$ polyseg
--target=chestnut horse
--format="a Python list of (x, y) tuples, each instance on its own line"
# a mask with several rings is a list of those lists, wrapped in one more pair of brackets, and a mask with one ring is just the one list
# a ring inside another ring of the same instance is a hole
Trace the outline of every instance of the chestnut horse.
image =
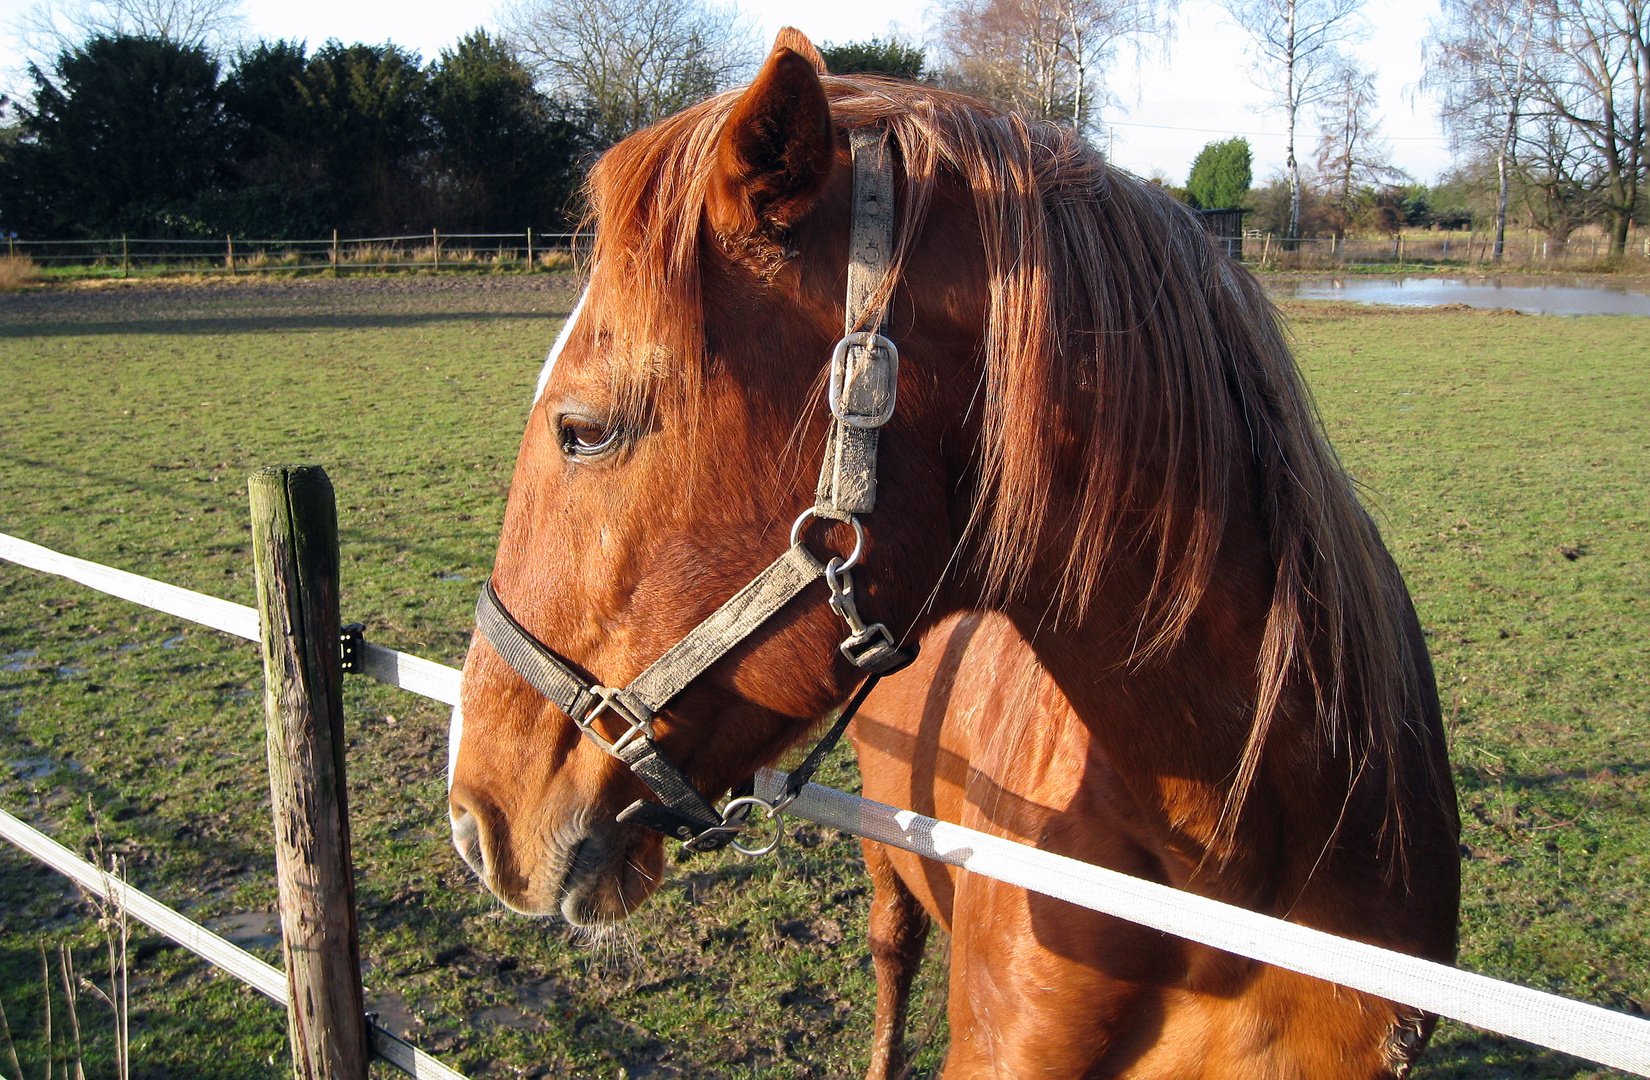
[[(526, 662), (478, 634), (466, 662), (449, 776), (455, 845), (506, 904), (593, 925), (625, 918), (656, 888), (664, 871), (660, 833), (628, 821), (648, 792), (614, 747), (641, 742), (642, 721), (625, 726), (613, 699), (785, 552), (793, 519), (812, 505), (830, 414), (823, 403), (826, 361), (843, 328), (853, 180), (849, 137), (884, 133), (898, 166), (887, 334), (898, 342), (897, 408), (880, 432), (876, 509), (864, 516), (856, 599), (866, 615), (925, 646), (916, 666), (882, 684), (854, 725), (867, 795), (1265, 913), (1440, 960), (1453, 958), (1458, 910), (1457, 818), (1430, 666), (1406, 590), (1350, 483), (1327, 447), (1281, 331), (1257, 283), (1161, 191), (1109, 167), (1075, 133), (1001, 114), (942, 90), (868, 77), (827, 78), (810, 43), (784, 31), (755, 81), (631, 136), (602, 157), (589, 184), (597, 230), (589, 289), (542, 382), (517, 461), (491, 586), (497, 606), (576, 688), (554, 705), (523, 673)], [(878, 1014), (870, 1075), (899, 1074), (905, 997), (930, 923), (953, 934), (947, 1076), (1302, 1078), (1301, 1080), (1402, 1076), (1430, 1032), (1430, 1019), (1399, 1005), (1211, 950), (868, 843)], [(840, 626), (817, 582), (785, 603), (683, 687), (674, 687), (644, 727), (659, 755), (708, 800), (736, 789), (841, 706), (865, 674), (839, 653)], [(841, 555), (857, 544), (848, 523), (797, 519), (801, 544)]]

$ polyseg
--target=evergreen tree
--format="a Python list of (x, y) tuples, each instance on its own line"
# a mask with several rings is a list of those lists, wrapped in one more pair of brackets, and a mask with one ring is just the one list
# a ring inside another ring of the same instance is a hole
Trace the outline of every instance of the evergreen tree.
[(18, 141), (8, 153), (0, 177), (0, 218), (5, 228), (26, 234), (106, 236), (125, 232), (176, 235), (202, 231), (194, 210), (195, 198), (221, 181), (227, 162), (227, 134), (219, 86), (219, 64), (202, 48), (161, 39), (126, 36), (99, 36), (58, 55), (51, 76), (32, 64), (29, 72), (35, 84), (32, 106), (14, 106), (22, 125)]
[(429, 112), (438, 153), (436, 182), (441, 186), (444, 220), (488, 231), (517, 231), (528, 226), (561, 228), (566, 224), (588, 142), (582, 129), (535, 87), (533, 77), (507, 43), (478, 29), (441, 55), (429, 78)]
[(1210, 209), (1240, 207), (1252, 184), (1252, 152), (1246, 139), (1239, 137), (1219, 142), (1211, 142), (1204, 147), (1193, 163), (1187, 184), (1187, 199), (1193, 206)]
[(859, 73), (883, 75), (914, 80), (922, 79), (925, 57), (923, 49), (908, 46), (894, 39), (873, 37), (866, 41), (850, 42), (838, 45), (825, 44), (820, 50), (830, 72), (839, 75)]
[(331, 188), (335, 227), (349, 231), (396, 232), (425, 228), (430, 216), (420, 185), (420, 156), (432, 147), (428, 113), (428, 80), (417, 55), (393, 45), (346, 45), (332, 39), (315, 52), (308, 61), (300, 87), (317, 174)]

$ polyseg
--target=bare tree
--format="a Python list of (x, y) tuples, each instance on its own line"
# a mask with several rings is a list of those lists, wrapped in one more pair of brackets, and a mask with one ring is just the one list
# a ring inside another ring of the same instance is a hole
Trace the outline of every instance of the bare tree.
[(1004, 108), (1047, 120), (1069, 123), (1081, 131), (1087, 129), (1106, 94), (1105, 71), (1125, 42), (1138, 47), (1167, 35), (1176, 0), (947, 0), (939, 10), (941, 40), (950, 63), (940, 78), (956, 88), (982, 96)]
[(1327, 88), (1314, 113), (1320, 133), (1315, 163), (1337, 235), (1342, 237), (1354, 218), (1360, 188), (1404, 182), (1408, 177), (1390, 163), (1390, 149), (1379, 134), (1379, 124), (1373, 114), (1378, 102), (1373, 71), (1363, 72), (1350, 63), (1343, 63), (1326, 82)]
[(546, 91), (569, 105), (589, 111), (598, 141), (605, 146), (695, 101), (746, 78), (756, 59), (754, 36), (735, 8), (710, 6), (695, 0), (517, 0), (504, 9), (505, 32)]
[(1422, 85), (1439, 95), (1444, 120), (1458, 151), (1490, 152), (1495, 158), (1498, 185), (1494, 253), (1497, 260), (1503, 256), (1511, 177), (1516, 165), (1521, 121), (1527, 120), (1538, 75), (1536, 0), (1443, 0), (1443, 14), (1426, 43), (1426, 67)]
[(235, 45), (247, 31), (247, 21), (242, 10), (243, 0), (43, 0), (20, 17), (16, 30), (33, 62), (45, 66), (55, 54), (77, 46), (92, 37), (129, 35), (162, 39), (183, 45), (204, 47), (219, 54)]
[(1262, 85), (1273, 94), (1273, 107), (1283, 110), (1286, 123), (1286, 175), (1290, 190), (1289, 234), (1292, 239), (1300, 232), (1301, 172), (1296, 153), (1297, 126), (1302, 110), (1320, 102), (1333, 85), (1334, 73), (1344, 65), (1339, 46), (1358, 40), (1366, 30), (1359, 14), (1363, 0), (1223, 0), (1228, 11), (1251, 37), (1254, 54), (1270, 78)]
[(1544, 0), (1544, 48), (1551, 61), (1541, 77), (1538, 92), (1545, 106), (1569, 125), (1585, 143), (1598, 179), (1596, 186), (1607, 223), (1611, 254), (1623, 254), (1629, 229), (1644, 196), (1650, 119), (1650, 0)]

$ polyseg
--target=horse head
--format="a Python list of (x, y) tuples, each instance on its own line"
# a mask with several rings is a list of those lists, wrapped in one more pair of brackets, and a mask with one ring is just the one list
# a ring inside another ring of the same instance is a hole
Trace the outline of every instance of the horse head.
[[(810, 44), (788, 31), (746, 90), (714, 99), (617, 144), (595, 168), (589, 190), (598, 225), (589, 286), (544, 378), (521, 445), (491, 584), (499, 606), (527, 637), (550, 646), (578, 685), (625, 688), (797, 542), (822, 560), (860, 550), (857, 609), (903, 633), (910, 628), (952, 549), (956, 510), (941, 479), (956, 472), (966, 441), (954, 383), (979, 337), (983, 284), (947, 264), (945, 245), (928, 245), (911, 263), (934, 283), (898, 320), (914, 329), (902, 339), (897, 414), (880, 430), (879, 511), (861, 525), (808, 516), (827, 439), (826, 362), (843, 333), (853, 166)], [(658, 885), (663, 863), (661, 833), (616, 818), (649, 791), (612, 748), (637, 732), (633, 714), (606, 702), (578, 726), (480, 635), (467, 657), (450, 761), (450, 806), (456, 846), (491, 890), (513, 909), (587, 924), (622, 919)], [(646, 718), (651, 743), (691, 787), (713, 801), (774, 760), (845, 699), (863, 674), (838, 650), (845, 631), (815, 579)]]

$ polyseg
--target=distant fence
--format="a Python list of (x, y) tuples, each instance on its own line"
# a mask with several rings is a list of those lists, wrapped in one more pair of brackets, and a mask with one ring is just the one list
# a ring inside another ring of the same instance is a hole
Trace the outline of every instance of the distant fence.
[[(27, 240), (14, 237), (5, 240), (7, 254), (27, 257), (43, 269), (113, 277), (178, 273), (221, 274), (296, 271), (342, 274), (363, 270), (526, 270), (564, 267), (589, 248), (589, 234), (527, 230), (517, 233), (426, 233), (392, 236), (282, 240), (233, 237), (190, 239), (116, 238), (84, 240)], [(1608, 243), (1600, 239), (1554, 241), (1524, 238), (1508, 239), (1498, 260), (1491, 235), (1443, 233), (1375, 239), (1308, 238), (1292, 240), (1241, 227), (1241, 210), (1199, 211), (1213, 240), (1227, 255), (1263, 269), (1325, 269), (1378, 264), (1556, 267), (1594, 262), (1608, 255)], [(1628, 254), (1650, 260), (1650, 237), (1629, 243)]]
[[(1169, 934), (1650, 1078), (1650, 1021), (1324, 932), (810, 783), (786, 813)], [(337, 647), (336, 595), (323, 620), (299, 598), (270, 589), (266, 556), (258, 555), (261, 616), (253, 609), (69, 556), (0, 533), (0, 558), (72, 579), (92, 588), (263, 643), (268, 681), (283, 686), (270, 656), (284, 651), (309, 666), (308, 680), (335, 682), (344, 662)], [(103, 878), (103, 888), (123, 893), (133, 915), (270, 995), (279, 996), (271, 969), (151, 899), (141, 906), (130, 889)], [(357, 640), (353, 669), (447, 704), (458, 702), (459, 671)], [(22, 823), (0, 811), (0, 835), (96, 891), (96, 868)], [(368, 1035), (374, 1049), (419, 1076), (454, 1077), (454, 1073), (376, 1029)], [(270, 534), (276, 538), (314, 536), (315, 520), (306, 525), (293, 517)], [(295, 946), (287, 890), (282, 887), (282, 927), (288, 956)], [(771, 797), (782, 788), (783, 775), (764, 770), (758, 778), (758, 793)], [(279, 595), (290, 617), (272, 618)], [(277, 738), (276, 717), (271, 712), (271, 739)], [(281, 640), (271, 641), (270, 628), (281, 631)], [(296, 977), (290, 969), (281, 989)], [(295, 514), (299, 499), (287, 502)]]
[(336, 274), (357, 270), (409, 269), (452, 270), (552, 268), (568, 264), (587, 237), (567, 232), (541, 232), (530, 229), (516, 233), (444, 233), (437, 230), (419, 234), (364, 237), (285, 240), (234, 237), (170, 239), (124, 237), (82, 240), (27, 240), (14, 237), (6, 239), (6, 254), (27, 257), (44, 270), (64, 270), (118, 277), (179, 272), (215, 274), (230, 274), (287, 271), (325, 271)]
[[(1246, 229), (1241, 240), (1217, 235), (1217, 242), (1236, 248), (1244, 259), (1264, 269), (1315, 269), (1380, 264), (1554, 267), (1595, 262), (1610, 255), (1608, 242), (1600, 239), (1555, 241), (1521, 238), (1507, 239), (1499, 260), (1495, 254), (1493, 235), (1434, 233), (1377, 239), (1313, 238), (1292, 240)], [(1650, 259), (1650, 237), (1628, 244), (1627, 254)]]

